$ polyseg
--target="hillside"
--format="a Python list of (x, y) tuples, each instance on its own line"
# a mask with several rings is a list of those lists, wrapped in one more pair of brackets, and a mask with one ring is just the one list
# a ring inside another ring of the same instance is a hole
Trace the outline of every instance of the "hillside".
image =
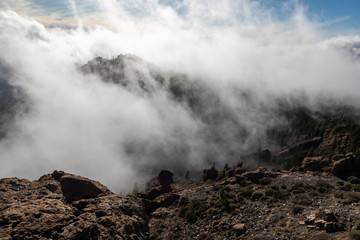
[(32, 182), (25, 179), (10, 178), (0, 180), (1, 201), (0, 208), (0, 233), (3, 239), (255, 239), (359, 239), (360, 233), (360, 182), (359, 178), (351, 177), (346, 182), (329, 173), (285, 171), (271, 171), (261, 168), (254, 171), (247, 171), (240, 167), (219, 172), (211, 168), (204, 172), (204, 181), (195, 182), (190, 179), (172, 184), (172, 174), (160, 173), (158, 178), (151, 180), (156, 183), (145, 192), (127, 196), (114, 194), (97, 182), (77, 176), (56, 171)]
[[(149, 177), (145, 190), (140, 192), (136, 183), (132, 194), (124, 195), (111, 192), (108, 188), (96, 181), (60, 171), (45, 175), (34, 181), (14, 177), (0, 179), (0, 239), (203, 239), (319, 239), (360, 239), (360, 122), (357, 108), (346, 102), (321, 99), (311, 105), (304, 96), (283, 97), (268, 95), (260, 97), (258, 93), (243, 90), (236, 93), (239, 105), (234, 106), (219, 90), (201, 80), (194, 80), (183, 74), (163, 71), (133, 55), (121, 55), (114, 59), (96, 58), (80, 68), (80, 73), (89, 81), (101, 81), (111, 87), (138, 96), (152, 104), (158, 103), (157, 109), (163, 110), (161, 104), (153, 100), (160, 96), (176, 109), (186, 112), (187, 117), (198, 124), (192, 133), (185, 125), (177, 126), (183, 119), (171, 123), (165, 138), (132, 138), (127, 136), (124, 148), (129, 159), (144, 159), (147, 161), (131, 162), (136, 168), (137, 174)], [(2, 115), (10, 117), (16, 102), (13, 88), (5, 82), (1, 87), (0, 97), (4, 100), (0, 110)], [(127, 183), (135, 182), (137, 176), (133, 176)], [(10, 122), (3, 117), (2, 125)], [(170, 115), (165, 111), (162, 116)]]

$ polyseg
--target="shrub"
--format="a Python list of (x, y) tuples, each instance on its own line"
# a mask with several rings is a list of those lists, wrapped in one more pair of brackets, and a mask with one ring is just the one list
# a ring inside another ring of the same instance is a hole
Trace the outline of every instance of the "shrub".
[(332, 185), (324, 181), (318, 181), (315, 186), (317, 191), (320, 193), (326, 193), (330, 192), (333, 187)]
[(340, 181), (337, 181), (336, 184), (338, 186), (344, 186), (344, 182)]
[(344, 193), (342, 192), (336, 192), (334, 195), (334, 197), (340, 199), (344, 199)]
[(226, 210), (229, 210), (230, 208), (230, 204), (229, 195), (227, 191), (226, 191), (224, 187), (221, 186), (219, 190), (219, 200), (222, 206), (225, 207)]
[(345, 185), (340, 187), (341, 190), (346, 191), (351, 191), (353, 187), (352, 184), (345, 184)]
[(348, 179), (348, 181), (352, 184), (360, 184), (360, 179), (354, 176), (350, 176)]
[(259, 200), (262, 196), (263, 197), (264, 194), (260, 192), (255, 192), (252, 194), (250, 199), (253, 201)]
[(253, 190), (249, 187), (247, 188), (243, 188), (238, 192), (238, 196), (241, 197), (248, 198), (248, 200), (251, 196), (253, 192)]
[(179, 206), (187, 205), (189, 203), (189, 199), (186, 197), (181, 197), (179, 201)]
[(195, 223), (197, 221), (198, 217), (203, 218), (204, 218), (209, 207), (206, 201), (204, 200), (199, 200), (195, 199), (190, 202), (192, 203), (189, 203), (187, 198), (181, 198), (179, 204), (180, 206), (180, 202), (181, 202), (185, 203), (179, 208), (179, 216), (185, 218), (187, 222), (191, 223)]
[(197, 217), (194, 213), (190, 212), (187, 212), (186, 216), (185, 214), (185, 218), (187, 222), (192, 224), (196, 223), (198, 218)]
[(188, 210), (189, 209), (185, 206), (181, 206), (179, 209), (179, 216), (183, 218), (185, 217), (185, 215)]
[(277, 191), (272, 189), (268, 189), (265, 191), (265, 195), (268, 196), (273, 196), (277, 193), (279, 192)]
[(356, 230), (360, 230), (360, 221), (357, 221), (355, 224), (354, 229)]
[(257, 182), (261, 185), (267, 185), (271, 183), (271, 179), (267, 178), (263, 178), (261, 179)]
[(350, 239), (355, 240), (360, 240), (360, 230), (353, 230), (349, 232), (349, 235)]
[(303, 195), (298, 195), (300, 196), (296, 196), (293, 200), (293, 203), (298, 205), (309, 206), (313, 203), (312, 202), (308, 197), (309, 196)]
[(300, 213), (304, 210), (304, 208), (299, 206), (294, 206), (292, 209), (292, 211), (294, 215)]
[(352, 192), (348, 192), (344, 194), (344, 198), (342, 202), (345, 204), (348, 204), (360, 202), (360, 193)]

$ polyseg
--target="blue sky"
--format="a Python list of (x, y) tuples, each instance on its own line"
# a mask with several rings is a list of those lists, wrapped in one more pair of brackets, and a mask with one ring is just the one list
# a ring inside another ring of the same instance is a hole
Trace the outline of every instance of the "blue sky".
[(335, 31), (354, 31), (360, 33), (360, 0), (303, 0), (299, 2), (301, 2), (308, 6), (308, 10), (311, 15), (316, 15), (321, 22), (328, 22), (333, 24), (329, 24), (328, 28)]
[[(333, 33), (360, 34), (360, 0), (256, 0), (267, 8), (271, 8), (275, 10), (281, 8), (282, 4), (288, 2), (297, 2), (305, 7), (309, 18), (310, 19), (317, 22), (323, 23), (323, 28)], [(69, 8), (69, 0), (26, 0), (34, 6), (39, 6), (50, 14), (56, 12), (61, 14), (61, 17), (68, 17), (72, 15), (72, 12)], [(94, 7), (89, 1), (83, 0), (75, 0), (75, 1), (79, 8), (80, 14), (87, 12)], [(159, 0), (160, 3), (165, 4), (173, 4), (178, 1), (184, 1), (182, 0)], [(25, 0), (16, 0), (20, 2)]]

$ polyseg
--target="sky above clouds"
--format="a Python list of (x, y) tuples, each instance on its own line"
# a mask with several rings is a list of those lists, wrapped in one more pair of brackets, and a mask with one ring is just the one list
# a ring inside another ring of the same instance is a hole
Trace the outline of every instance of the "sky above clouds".
[[(288, 17), (289, 8), (284, 15), (284, 9), (288, 5), (301, 5), (304, 9), (305, 13), (312, 21), (317, 22), (332, 35), (339, 34), (360, 33), (360, 16), (358, 13), (360, 9), (360, 1), (354, 0), (344, 0), (342, 1), (334, 0), (255, 0), (250, 2), (263, 6), (264, 8), (271, 9), (273, 13), (273, 17), (276, 16), (280, 19)], [(91, 0), (93, 1), (83, 0), (59, 0), (55, 1), (51, 0), (3, 0), (3, 3), (0, 3), (0, 9), (11, 9), (17, 12), (33, 18), (47, 25), (68, 26), (74, 27), (78, 25), (77, 16), (88, 20), (84, 20), (85, 24), (91, 25), (104, 24), (104, 16), (98, 13), (101, 6), (101, 1)], [(170, 6), (181, 14), (184, 10), (182, 3), (187, 1), (179, 0), (172, 1), (164, 0), (146, 2), (155, 2), (165, 6)], [(133, 15), (138, 14), (139, 6), (143, 3), (140, 1), (134, 1), (126, 7), (133, 8)], [(223, 11), (220, 8), (215, 11)], [(121, 3), (125, 1), (117, 1)]]

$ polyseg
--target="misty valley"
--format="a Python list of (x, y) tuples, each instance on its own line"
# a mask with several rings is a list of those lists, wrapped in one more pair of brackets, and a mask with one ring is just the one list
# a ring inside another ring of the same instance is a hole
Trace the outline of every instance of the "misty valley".
[[(355, 18), (345, 16), (325, 21), (312, 4), (305, 1), (279, 1), (231, 0), (227, 1), (73, 0), (54, 2), (30, 0), (3, 0), (0, 8), (0, 240), (65, 239), (90, 240), (121, 239), (180, 239), (221, 240), (225, 239), (274, 240), (313, 239), (360, 240), (360, 36), (354, 27), (331, 28), (343, 22), (356, 22)], [(319, 2), (325, 6), (339, 5), (338, 11), (345, 9), (345, 3)]]

